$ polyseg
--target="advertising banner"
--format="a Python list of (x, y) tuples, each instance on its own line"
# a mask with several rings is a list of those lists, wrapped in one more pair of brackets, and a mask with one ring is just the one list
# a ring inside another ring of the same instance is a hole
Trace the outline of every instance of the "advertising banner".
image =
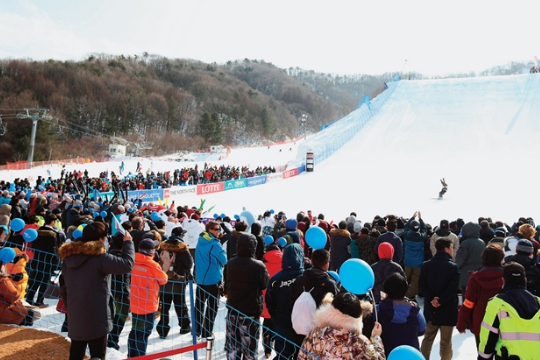
[(265, 175), (263, 176), (261, 176), (250, 178), (247, 179), (247, 185), (248, 187), (265, 184), (267, 180), (267, 176)]
[(130, 199), (135, 198), (141, 198), (143, 202), (158, 201), (158, 199), (162, 199), (164, 198), (164, 194), (163, 189), (145, 189), (143, 190), (138, 190), (130, 191), (128, 192), (128, 196)]
[(164, 189), (164, 197), (167, 198), (173, 196), (175, 196), (185, 194), (196, 194), (197, 192), (197, 186), (176, 186), (168, 189)]
[(224, 191), (224, 185), (223, 181), (218, 183), (202, 184), (197, 185), (197, 195), (202, 195), (206, 194), (219, 192)]
[(282, 173), (283, 179), (286, 179), (298, 175), (298, 168), (293, 168), (295, 169), (292, 169), (285, 171)]
[(225, 181), (224, 184), (225, 184), (224, 187), (227, 192), (227, 190), (231, 190), (247, 187), (247, 180), (245, 179), (237, 179), (239, 180), (235, 180)]
[(271, 173), (273, 174), (268, 174), (266, 175), (267, 179), (266, 181), (268, 182), (273, 181), (279, 180), (283, 179), (282, 173)]

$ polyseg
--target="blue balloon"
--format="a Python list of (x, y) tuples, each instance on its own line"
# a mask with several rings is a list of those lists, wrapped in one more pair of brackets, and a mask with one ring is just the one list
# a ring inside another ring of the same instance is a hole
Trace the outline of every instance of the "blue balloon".
[(92, 216), (94, 217), (92, 218), (95, 218), (99, 216), (100, 215), (99, 212), (94, 212)]
[(101, 211), (100, 216), (103, 218), (107, 217), (107, 212), (105, 211)]
[(25, 226), (26, 225), (24, 221), (20, 218), (15, 218), (11, 220), (10, 226), (13, 231), (17, 232), (22, 230)]
[(226, 217), (226, 216), (223, 212), (220, 217), (222, 218), (222, 219)]
[(340, 282), (340, 277), (338, 273), (334, 271), (328, 271), (328, 274), (332, 276), (331, 277), (336, 281), (336, 284), (339, 284)]
[(343, 263), (339, 271), (339, 275), (343, 286), (346, 290), (354, 294), (359, 295), (368, 293), (371, 288), (373, 288), (375, 279), (373, 270), (364, 260), (358, 259), (349, 259)]
[(90, 208), (88, 209), (90, 213), (94, 213), (95, 212), (94, 208)]
[(83, 231), (79, 229), (77, 229), (73, 231), (72, 235), (73, 239), (78, 239), (82, 237), (83, 233)]
[(411, 346), (407, 345), (402, 345), (393, 349), (389, 355), (387, 360), (425, 360), (425, 359), (421, 352), (415, 348)]
[(3, 263), (10, 263), (15, 258), (16, 254), (15, 250), (12, 248), (2, 248), (0, 251), (0, 261)]
[(278, 239), (278, 245), (282, 247), (285, 247), (287, 244), (287, 240), (284, 238), (282, 237)]
[(275, 211), (272, 209), (270, 211), (271, 214), (274, 214)]
[(27, 242), (31, 242), (35, 240), (37, 238), (38, 234), (38, 233), (35, 229), (29, 228), (25, 230), (22, 235), (23, 239)]
[(235, 216), (234, 214), (234, 218), (237, 220), (240, 220), (240, 216), (236, 214)]
[(217, 219), (219, 216), (216, 212), (213, 216), (214, 219)]
[(274, 243), (274, 239), (271, 235), (267, 235), (266, 237), (265, 235), (264, 242), (266, 245), (270, 245), (270, 244)]
[(305, 237), (306, 241), (310, 247), (316, 250), (324, 249), (326, 245), (327, 241), (327, 236), (324, 230), (321, 228), (317, 226), (313, 226), (308, 229), (305, 235)]

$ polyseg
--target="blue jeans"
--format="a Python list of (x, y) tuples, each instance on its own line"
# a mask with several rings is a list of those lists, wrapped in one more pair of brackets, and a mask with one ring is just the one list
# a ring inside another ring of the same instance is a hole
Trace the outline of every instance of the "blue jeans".
[(148, 340), (153, 328), (156, 313), (153, 312), (148, 314), (136, 314), (132, 313), (132, 327), (128, 339), (128, 358), (146, 355), (146, 351)]

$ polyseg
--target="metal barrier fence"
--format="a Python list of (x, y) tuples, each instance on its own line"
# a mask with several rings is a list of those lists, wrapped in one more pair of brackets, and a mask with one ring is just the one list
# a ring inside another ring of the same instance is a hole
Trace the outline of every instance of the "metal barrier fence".
[[(216, 296), (196, 285), (193, 281), (171, 281), (159, 287), (159, 291), (152, 300), (159, 301), (159, 311), (146, 314), (135, 314), (130, 309), (134, 301), (142, 301), (133, 297), (140, 292), (131, 285), (131, 291), (127, 291), (127, 285), (119, 274), (111, 277), (111, 292), (114, 299), (115, 315), (113, 321), (113, 329), (108, 336), (108, 347), (132, 358), (139, 356), (141, 360), (152, 359), (178, 359), (187, 358), (196, 360), (200, 357), (218, 359), (229, 359), (234, 358), (255, 359), (271, 353), (274, 359), (296, 359), (297, 355), (304, 350), (295, 343), (264, 326), (259, 320), (248, 316), (227, 305), (223, 298)], [(41, 314), (41, 318), (31, 321), (31, 315), (23, 325), (31, 326), (67, 336), (70, 324), (60, 293), (59, 278), (61, 265), (56, 254), (38, 250), (8, 241), (5, 245), (16, 249), (17, 255), (14, 260), (6, 265), (6, 270), (21, 299), (32, 305), (35, 310)], [(216, 307), (215, 313), (207, 308), (209, 304)], [(143, 283), (156, 280), (151, 278), (143, 278)], [(208, 345), (207, 341), (212, 340), (212, 346)], [(319, 359), (310, 354), (310, 359)], [(261, 337), (266, 337), (265, 345)]]

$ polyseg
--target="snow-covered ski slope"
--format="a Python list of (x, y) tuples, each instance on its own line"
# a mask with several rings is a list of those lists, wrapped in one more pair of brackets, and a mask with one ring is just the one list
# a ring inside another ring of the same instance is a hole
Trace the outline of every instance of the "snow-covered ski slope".
[[(244, 206), (256, 215), (268, 209), (283, 210), (290, 218), (300, 210), (312, 210), (315, 214), (324, 213), (329, 220), (340, 221), (354, 210), (362, 221), (370, 221), (375, 214), (384, 215), (392, 213), (409, 217), (418, 209), (425, 219), (435, 225), (441, 218), (475, 220), (480, 216), (490, 216), (495, 220), (514, 222), (520, 215), (540, 219), (536, 158), (540, 153), (540, 74), (525, 75), (420, 81), (399, 81), (389, 98), (355, 136), (326, 160), (315, 164), (315, 171), (285, 180), (273, 181), (263, 185), (205, 195), (207, 207), (216, 205), (211, 213), (239, 214)], [(316, 154), (321, 146), (311, 141), (324, 135), (329, 141), (343, 136), (344, 127), (338, 121), (318, 135), (298, 143), (270, 147), (233, 149), (228, 158), (221, 160), (216, 155), (198, 154), (196, 160), (201, 169), (204, 163), (257, 166), (285, 164), (297, 157), (297, 149), (313, 148)], [(159, 159), (125, 158), (125, 173), (134, 172), (137, 161), (141, 162), (143, 170), (164, 171), (195, 165), (187, 162), (164, 161)], [(104, 170), (118, 172), (119, 160), (109, 162), (67, 166), (68, 170), (87, 168), (92, 177)], [(37, 168), (33, 170), (1, 172), (0, 178), (10, 180), (19, 177), (46, 175), (47, 168)], [(196, 195), (179, 195), (172, 198), (176, 204), (198, 205), (201, 197)], [(443, 201), (435, 199), (441, 187), (439, 180), (444, 176), (449, 186)], [(52, 178), (59, 177), (61, 167), (50, 167)], [(305, 158), (304, 150), (298, 156)]]
[[(391, 213), (408, 216), (419, 210), (426, 219), (436, 225), (441, 218), (475, 220), (480, 216), (490, 216), (494, 219), (512, 222), (521, 216), (540, 217), (536, 157), (540, 152), (540, 73), (528, 75), (420, 81), (400, 81), (394, 92), (376, 116), (367, 123), (362, 130), (331, 157), (316, 166), (314, 173), (304, 173), (294, 178), (251, 188), (208, 195), (207, 203), (216, 204), (216, 212), (240, 212), (243, 205), (257, 214), (267, 209), (284, 210), (290, 218), (299, 210), (311, 210), (315, 213), (324, 213), (329, 219), (340, 220), (354, 210), (362, 221), (369, 221), (375, 214), (384, 215)], [(435, 199), (441, 187), (439, 181), (443, 176), (450, 185), (443, 201)], [(329, 139), (341, 135), (338, 123), (324, 130)]]

